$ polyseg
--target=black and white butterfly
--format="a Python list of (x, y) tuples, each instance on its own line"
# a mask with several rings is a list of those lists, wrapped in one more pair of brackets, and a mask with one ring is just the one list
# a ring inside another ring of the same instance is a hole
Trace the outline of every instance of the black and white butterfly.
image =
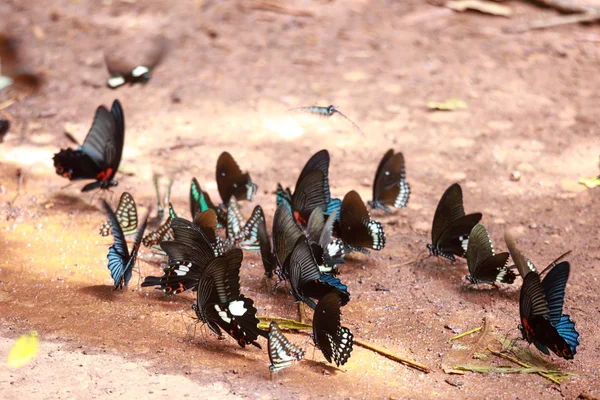
[(240, 293), (239, 275), (243, 254), (240, 249), (233, 249), (222, 256), (216, 257), (209, 262), (199, 282), (196, 303), (193, 307), (199, 319), (208, 324), (211, 330), (221, 336), (220, 328), (222, 329), (235, 339), (242, 348), (249, 344), (262, 348), (256, 341), (259, 335), (268, 338), (267, 332), (258, 328), (259, 321), (256, 317), (256, 309), (253, 304), (253, 300), (246, 297)]
[(484, 283), (488, 283), (492, 284), (496, 282), (512, 284), (515, 280), (516, 276), (513, 271), (508, 268), (507, 264), (509, 256), (509, 252), (495, 253), (487, 231), (483, 225), (477, 224), (470, 232), (466, 256), (467, 263), (470, 275), (466, 275), (466, 279), (473, 284)]
[(114, 178), (120, 164), (124, 143), (125, 127), (123, 110), (119, 101), (115, 99), (110, 112), (103, 106), (98, 107), (92, 126), (82, 145), (75, 150), (70, 148), (64, 149), (54, 155), (53, 159), (56, 173), (71, 180), (92, 179), (96, 181), (83, 186), (83, 192), (99, 188), (107, 189), (118, 184)]
[(257, 192), (257, 185), (252, 182), (249, 173), (243, 173), (229, 152), (223, 152), (219, 157), (217, 161), (216, 172), (216, 179), (219, 193), (224, 204), (228, 204), (232, 195), (238, 200), (251, 200)]
[(268, 341), (268, 353), (271, 364), (269, 368), (271, 372), (275, 373), (282, 369), (289, 367), (295, 362), (304, 358), (305, 350), (293, 344), (286, 338), (276, 322), (272, 321), (269, 326)]
[(294, 297), (298, 300), (303, 301), (313, 309), (317, 306), (312, 299), (321, 299), (332, 290), (338, 290), (341, 294), (341, 304), (342, 306), (348, 303), (350, 296), (346, 286), (336, 277), (330, 274), (325, 273), (321, 273), (318, 263), (310, 247), (306, 238), (302, 236), (298, 239), (290, 256), (287, 272)]
[(174, 236), (173, 231), (171, 227), (171, 223), (172, 219), (177, 217), (171, 204), (169, 202), (169, 215), (166, 221), (155, 230), (151, 232), (143, 238), (142, 244), (147, 247), (151, 246), (156, 247), (164, 240), (173, 240)]
[(431, 255), (437, 256), (441, 256), (455, 262), (455, 256), (464, 257), (467, 250), (469, 235), (474, 226), (482, 219), (482, 213), (476, 213), (465, 215), (463, 204), (462, 190), (459, 184), (455, 183), (450, 186), (444, 193), (439, 202), (435, 212), (432, 227), (432, 243), (427, 245)]
[(265, 225), (265, 217), (262, 209), (260, 205), (256, 205), (249, 219), (245, 223), (243, 229), (243, 238), (239, 245), (241, 249), (246, 250), (255, 251), (260, 249), (260, 245), (259, 234), (258, 230), (260, 225)]
[(319, 269), (323, 272), (333, 272), (338, 265), (345, 263), (344, 258), (347, 249), (342, 239), (332, 237), (336, 213), (330, 214), (326, 220), (322, 209), (316, 207), (311, 214), (307, 223), (306, 231), (307, 237), (319, 264)]
[(520, 315), (521, 323), (519, 327), (524, 339), (533, 344), (543, 353), (549, 356), (549, 349), (560, 357), (567, 359), (573, 359), (579, 342), (579, 334), (575, 329), (575, 325), (568, 315), (563, 315), (563, 307), (566, 284), (569, 276), (570, 266), (568, 262), (562, 262), (556, 265), (552, 265), (542, 281), (539, 274), (532, 272), (528, 273), (524, 278), (520, 294)]
[(108, 216), (114, 241), (113, 245), (111, 245), (107, 256), (108, 260), (108, 268), (111, 274), (114, 284), (115, 289), (127, 286), (132, 276), (133, 269), (135, 265), (137, 256), (147, 221), (147, 217), (144, 221), (137, 234), (131, 253), (129, 252), (125, 236), (122, 230), (119, 222), (116, 216), (107, 202), (103, 200), (103, 205)]
[[(125, 236), (135, 233), (138, 225), (138, 217), (136, 204), (131, 194), (127, 192), (122, 192), (119, 203), (115, 212), (116, 217)], [(110, 221), (105, 221), (100, 228), (100, 234), (103, 236), (109, 236), (111, 229)]]
[(342, 240), (353, 249), (363, 252), (367, 252), (366, 248), (380, 250), (384, 248), (386, 240), (385, 233), (381, 224), (377, 221), (371, 220), (370, 215), (360, 195), (355, 191), (351, 191), (347, 193), (342, 202), (339, 223), (339, 233)]
[(152, 78), (152, 72), (165, 56), (168, 44), (167, 39), (161, 36), (155, 39), (155, 45), (150, 53), (146, 55), (147, 61), (142, 65), (138, 65), (132, 68), (131, 66), (123, 64), (121, 60), (115, 57), (109, 56), (105, 53), (105, 61), (110, 77), (107, 82), (107, 86), (113, 90), (125, 84), (132, 85), (138, 83), (145, 84)]
[(200, 277), (209, 262), (215, 258), (215, 248), (202, 229), (192, 222), (177, 217), (171, 220), (174, 239), (160, 242), (161, 249), (168, 255), (168, 267), (164, 269), (164, 273), (162, 277), (147, 276), (141, 287), (158, 286), (167, 294), (176, 294), (191, 289), (196, 290)]
[(287, 270), (288, 270), (289, 258), (299, 238), (304, 237), (303, 231), (296, 223), (287, 204), (282, 203), (277, 206), (274, 216), (273, 223), (273, 252), (279, 268), (276, 271), (282, 279), (288, 279)]
[(353, 346), (353, 334), (348, 328), (341, 326), (340, 308), (342, 300), (342, 294), (336, 290), (332, 290), (323, 297), (318, 303), (315, 310), (313, 318), (313, 339), (316, 346), (320, 349), (328, 362), (335, 362), (337, 366), (344, 365), (348, 360), (351, 354)]
[(405, 208), (408, 202), (410, 195), (410, 186), (406, 181), (406, 173), (404, 157), (402, 153), (394, 153), (392, 148), (385, 153), (378, 166), (375, 176), (373, 186), (373, 200), (367, 203), (374, 209), (381, 209), (389, 213), (392, 213), (388, 205), (397, 208)]

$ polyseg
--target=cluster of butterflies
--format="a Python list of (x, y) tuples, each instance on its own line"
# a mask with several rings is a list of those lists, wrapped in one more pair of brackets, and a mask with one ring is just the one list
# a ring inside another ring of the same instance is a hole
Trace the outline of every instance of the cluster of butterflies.
[[(225, 330), (242, 348), (249, 344), (259, 347), (258, 336), (267, 337), (272, 372), (286, 367), (303, 357), (304, 351), (287, 340), (275, 322), (271, 323), (269, 332), (259, 329), (253, 300), (240, 293), (240, 271), (243, 259), (243, 250), (260, 252), (266, 277), (288, 282), (293, 296), (313, 309), (313, 339), (328, 361), (341, 365), (346, 363), (352, 351), (353, 333), (341, 324), (341, 308), (350, 301), (350, 293), (335, 273), (346, 255), (354, 251), (368, 253), (369, 249), (380, 250), (385, 247), (385, 234), (381, 224), (371, 219), (365, 204), (357, 192), (351, 190), (342, 200), (331, 198), (329, 186), (329, 152), (323, 149), (309, 159), (297, 180), (294, 191), (278, 185), (277, 202), (270, 239), (262, 206), (256, 205), (248, 221), (244, 221), (238, 201), (252, 200), (258, 188), (247, 172), (243, 173), (229, 152), (223, 152), (217, 160), (216, 179), (221, 203), (215, 204), (194, 177), (190, 186), (190, 220), (178, 216), (169, 200), (172, 181), (168, 185), (162, 204), (156, 175), (154, 181), (157, 196), (158, 220), (163, 218), (164, 210), (168, 209), (166, 220), (155, 230), (144, 236), (148, 219), (147, 215), (139, 228), (136, 203), (132, 195), (124, 191), (115, 210), (103, 202), (108, 219), (99, 230), (104, 237), (112, 233), (114, 241), (108, 252), (108, 266), (116, 289), (127, 286), (131, 279), (140, 245), (156, 247), (167, 255), (163, 276), (147, 276), (141, 287), (158, 287), (169, 295), (191, 290), (197, 293), (193, 307), (198, 319), (220, 337)], [(56, 173), (71, 180), (92, 179), (82, 190), (107, 189), (118, 184), (115, 178), (121, 159), (124, 143), (125, 126), (123, 109), (119, 101), (115, 100), (110, 111), (103, 106), (98, 107), (92, 126), (82, 145), (75, 149), (63, 149), (53, 157)], [(403, 155), (390, 150), (385, 154), (376, 171), (370, 207), (391, 212), (390, 207), (404, 208), (410, 196), (410, 187), (407, 182)], [(125, 236), (135, 235), (133, 249), (129, 251)]]
[[(190, 290), (196, 292), (196, 300), (192, 307), (198, 319), (221, 338), (223, 330), (243, 347), (250, 344), (260, 348), (258, 336), (267, 338), (272, 371), (280, 370), (303, 358), (304, 351), (288, 341), (274, 321), (268, 331), (260, 329), (253, 300), (242, 294), (240, 288), (240, 273), (244, 251), (260, 251), (266, 278), (288, 283), (293, 297), (313, 309), (313, 341), (328, 361), (340, 366), (348, 362), (353, 346), (353, 333), (341, 324), (341, 308), (351, 300), (348, 288), (337, 276), (338, 269), (349, 253), (383, 249), (386, 242), (383, 226), (371, 218), (366, 205), (390, 213), (390, 207), (405, 208), (410, 196), (403, 155), (390, 150), (385, 153), (376, 170), (373, 186), (373, 199), (365, 204), (357, 191), (349, 191), (342, 200), (331, 197), (329, 182), (330, 155), (326, 149), (312, 155), (301, 171), (293, 191), (278, 184), (276, 195), (277, 208), (274, 213), (270, 239), (263, 208), (258, 204), (247, 221), (242, 217), (239, 201), (252, 200), (257, 190), (249, 174), (242, 171), (232, 156), (224, 151), (217, 160), (216, 179), (221, 202), (216, 205), (193, 177), (190, 188), (190, 220), (178, 216), (169, 201), (171, 181), (161, 205), (157, 176), (154, 180), (157, 195), (158, 221), (163, 219), (164, 210), (168, 209), (166, 220), (155, 230), (144, 236), (148, 216), (139, 227), (136, 204), (131, 194), (124, 192), (115, 211), (103, 201), (108, 220), (99, 231), (106, 236), (112, 232), (114, 243), (109, 249), (108, 266), (116, 289), (127, 285), (130, 281), (140, 245), (156, 247), (166, 254), (167, 260), (162, 276), (147, 276), (141, 287), (157, 287), (170, 296)], [(465, 215), (460, 185), (454, 183), (444, 193), (435, 212), (432, 228), (432, 243), (427, 245), (431, 255), (443, 257), (453, 261), (458, 257), (466, 258), (469, 271), (467, 278), (471, 283), (513, 283), (516, 277), (515, 268), (524, 280), (521, 292), (521, 330), (525, 339), (548, 355), (548, 348), (563, 358), (573, 358), (578, 344), (578, 336), (570, 317), (561, 313), (570, 263), (556, 261), (539, 275), (531, 262), (516, 249), (513, 239), (508, 236), (506, 240), (515, 265), (508, 266), (509, 253), (495, 253), (486, 230), (479, 222), (483, 216), (479, 213)], [(110, 111), (102, 106), (97, 109), (93, 124), (83, 144), (76, 149), (65, 149), (54, 155), (55, 172), (71, 180), (92, 179), (81, 191), (117, 186), (115, 176), (120, 164), (124, 142), (125, 126), (122, 105), (115, 99)], [(130, 253), (125, 237), (134, 234), (135, 240)]]
[[(465, 279), (474, 284), (485, 283), (505, 283), (512, 284), (516, 278), (515, 268), (524, 281), (520, 291), (520, 315), (521, 323), (519, 327), (524, 339), (533, 344), (544, 354), (549, 355), (549, 348), (557, 355), (566, 359), (573, 359), (579, 342), (579, 336), (569, 316), (562, 313), (566, 286), (570, 271), (570, 264), (566, 261), (559, 262), (571, 252), (564, 253), (539, 274), (533, 263), (517, 248), (514, 238), (505, 232), (505, 241), (509, 252), (495, 253), (487, 231), (483, 225), (478, 223), (482, 217), (482, 213), (465, 214), (461, 186), (453, 183), (445, 192), (440, 200), (435, 213), (432, 228), (432, 244), (427, 245), (431, 255), (444, 257), (455, 262), (455, 256), (466, 258), (469, 272)], [(514, 265), (508, 266), (509, 257), (513, 259)]]

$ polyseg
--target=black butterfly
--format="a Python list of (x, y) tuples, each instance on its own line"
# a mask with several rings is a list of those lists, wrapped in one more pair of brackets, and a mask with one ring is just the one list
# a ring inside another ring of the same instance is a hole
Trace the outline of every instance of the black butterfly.
[(304, 233), (296, 223), (287, 204), (283, 203), (276, 207), (273, 222), (273, 252), (279, 268), (276, 272), (279, 274), (280, 278), (287, 279), (287, 266), (289, 262), (289, 258), (299, 238), (304, 237)]
[(508, 252), (495, 254), (490, 238), (484, 226), (478, 223), (471, 231), (469, 238), (466, 254), (467, 263), (470, 275), (466, 275), (466, 279), (473, 284), (482, 283), (491, 283), (499, 282), (512, 284), (515, 280), (516, 276), (507, 266), (509, 256)]
[(566, 284), (569, 276), (570, 268), (569, 262), (562, 262), (557, 265), (553, 266), (541, 282), (538, 273), (528, 273), (524, 279), (520, 294), (520, 313), (521, 323), (519, 327), (524, 339), (536, 346), (542, 353), (549, 355), (548, 348), (560, 357), (567, 359), (573, 359), (579, 342), (579, 335), (575, 329), (575, 324), (571, 321), (569, 315), (562, 315)]
[(10, 128), (10, 123), (8, 120), (4, 119), (0, 119), (0, 143), (4, 141), (3, 140), (5, 136), (8, 132)]
[(219, 206), (215, 206), (208, 193), (202, 190), (196, 178), (193, 177), (190, 188), (190, 207), (192, 218), (196, 216), (200, 212), (206, 211), (208, 209), (212, 209), (216, 212), (219, 224), (222, 225), (226, 225), (227, 217), (226, 215), (227, 211), (223, 205)]
[(104, 106), (98, 107), (92, 127), (82, 145), (76, 150), (69, 148), (63, 149), (53, 157), (56, 173), (71, 180), (92, 179), (96, 181), (86, 185), (82, 190), (83, 192), (99, 188), (106, 189), (112, 186), (117, 186), (118, 182), (114, 178), (120, 164), (124, 142), (125, 128), (123, 111), (119, 100), (114, 100), (110, 113)]
[(342, 202), (339, 223), (339, 231), (341, 239), (353, 249), (364, 252), (366, 247), (376, 250), (380, 250), (384, 248), (386, 240), (385, 233), (380, 223), (371, 219), (368, 211), (360, 195), (355, 191), (351, 191), (347, 193)]
[(228, 152), (223, 152), (218, 159), (216, 170), (216, 178), (218, 189), (224, 205), (227, 204), (232, 196), (239, 200), (251, 200), (257, 191), (257, 186), (252, 181), (248, 173), (242, 173), (238, 165), (233, 158)]
[(292, 202), (292, 194), (290, 189), (288, 186), (285, 190), (278, 182), (277, 187), (276, 194), (277, 198), (276, 202), (277, 206), (283, 202), (285, 202), (291, 206)]
[(311, 214), (307, 223), (306, 232), (311, 247), (319, 265), (320, 272), (332, 272), (340, 264), (344, 263), (344, 257), (346, 253), (346, 247), (341, 239), (332, 237), (336, 213), (330, 214), (326, 220), (322, 209), (316, 207)]
[(216, 257), (215, 248), (201, 228), (191, 222), (181, 218), (172, 218), (171, 227), (173, 231), (174, 239), (160, 242), (161, 247), (168, 257), (168, 267), (164, 269), (164, 273), (162, 277), (147, 276), (141, 287), (158, 286), (167, 294), (176, 294), (191, 289), (195, 290), (198, 285), (199, 279), (209, 262)]
[(277, 267), (277, 262), (273, 253), (271, 242), (268, 235), (266, 223), (264, 219), (258, 222), (257, 227), (257, 232), (261, 256), (263, 264), (265, 271), (265, 276), (269, 279), (273, 277), (273, 274)]
[(323, 297), (318, 303), (315, 310), (313, 320), (313, 339), (317, 347), (320, 348), (325, 358), (330, 362), (334, 361), (337, 366), (344, 365), (348, 360), (351, 354), (353, 346), (353, 333), (347, 328), (341, 326), (340, 317), (340, 307), (342, 300), (342, 294), (336, 290), (332, 290)]
[(222, 256), (215, 258), (208, 263), (198, 287), (197, 302), (193, 307), (197, 314), (199, 319), (208, 324), (211, 330), (221, 336), (220, 327), (236, 340), (243, 349), (248, 343), (260, 348), (262, 347), (255, 341), (259, 335), (268, 338), (267, 332), (258, 328), (259, 321), (256, 317), (256, 309), (253, 304), (253, 300), (246, 297), (240, 293), (239, 275), (243, 254), (240, 249), (233, 249)]
[(394, 150), (390, 149), (385, 154), (379, 164), (376, 172), (373, 187), (373, 200), (367, 203), (374, 209), (381, 209), (389, 213), (392, 213), (388, 205), (398, 208), (405, 208), (408, 202), (410, 195), (410, 186), (406, 181), (406, 174), (404, 158), (402, 153), (398, 153), (394, 154)]
[[(120, 199), (118, 206), (115, 212), (116, 217), (122, 230), (125, 235), (130, 235), (136, 232), (138, 223), (137, 206), (131, 194), (127, 192), (123, 192)], [(105, 221), (100, 228), (100, 234), (107, 237), (110, 233), (111, 227), (110, 221)]]
[(291, 366), (294, 362), (299, 361), (303, 358), (305, 353), (304, 349), (300, 348), (293, 344), (286, 338), (276, 322), (272, 321), (270, 324), (268, 336), (268, 353), (271, 364), (269, 368), (271, 372), (277, 372), (280, 370)]
[(153, 176), (153, 181), (155, 189), (156, 194), (157, 208), (157, 220), (159, 221), (163, 219), (164, 213), (164, 209), (170, 202), (170, 194), (173, 183), (173, 178), (169, 179), (169, 181), (165, 193), (164, 200), (161, 204), (158, 180), (159, 182), (159, 175), (155, 174)]
[(177, 217), (171, 204), (169, 202), (169, 215), (166, 221), (154, 231), (150, 233), (143, 238), (143, 243), (146, 247), (159, 245), (162, 241), (167, 240), (173, 240), (174, 238), (173, 230), (171, 228), (171, 223), (172, 219)]
[(147, 55), (148, 62), (144, 65), (139, 65), (133, 68), (123, 65), (120, 60), (112, 57), (108, 57), (105, 52), (105, 60), (110, 76), (107, 82), (107, 86), (113, 90), (127, 83), (131, 85), (138, 83), (146, 84), (151, 78), (152, 70), (160, 63), (166, 54), (168, 42), (165, 37), (159, 37), (151, 53)]
[(329, 215), (340, 208), (340, 199), (331, 199), (328, 177), (330, 158), (327, 150), (321, 150), (311, 157), (304, 167), (296, 183), (295, 189), (290, 202), (285, 199), (289, 199), (289, 188), (286, 192), (278, 190), (278, 202), (283, 202), (289, 205), (293, 212), (294, 217), (299, 224), (306, 225), (312, 211), (316, 208), (321, 208), (325, 215)]
[(341, 283), (338, 278), (330, 274), (325, 274), (321, 273), (317, 262), (305, 237), (299, 237), (291, 254), (287, 273), (292, 289), (292, 293), (296, 299), (304, 302), (314, 309), (316, 305), (312, 298), (319, 299), (334, 289), (340, 291), (341, 295), (341, 306), (345, 305), (349, 301), (350, 295), (347, 290), (347, 286)]
[(432, 244), (427, 244), (430, 254), (436, 256), (441, 256), (455, 262), (455, 256), (464, 257), (467, 249), (469, 235), (474, 226), (482, 219), (482, 213), (477, 213), (465, 215), (462, 196), (462, 190), (459, 184), (455, 183), (448, 188), (442, 196), (435, 212), (432, 227)]
[(126, 240), (118, 220), (107, 201), (103, 201), (104, 207), (109, 219), (114, 240), (114, 244), (110, 246), (109, 251), (107, 256), (108, 260), (108, 268), (114, 282), (115, 289), (127, 286), (132, 276), (133, 267), (135, 266), (137, 255), (145, 228), (147, 221), (147, 217), (138, 232), (130, 255)]

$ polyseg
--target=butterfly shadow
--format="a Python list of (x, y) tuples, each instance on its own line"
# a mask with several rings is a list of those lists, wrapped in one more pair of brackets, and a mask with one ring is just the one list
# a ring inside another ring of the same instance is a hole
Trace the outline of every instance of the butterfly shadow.
[(113, 285), (93, 285), (91, 286), (85, 286), (79, 289), (80, 292), (85, 294), (94, 296), (101, 300), (107, 300), (111, 301), (116, 299), (122, 295), (123, 291), (127, 291), (127, 289), (122, 290), (120, 289), (115, 290)]
[(500, 285), (496, 284), (478, 283), (480, 284), (472, 284), (466, 281), (463, 276), (463, 283), (460, 290), (466, 297), (489, 298), (490, 292), (512, 302), (518, 302), (520, 294), (519, 290), (512, 290), (505, 284)]
[(100, 212), (99, 208), (95, 205), (86, 201), (85, 199), (80, 196), (71, 195), (63, 192), (59, 192), (54, 194), (48, 201), (48, 203), (53, 203), (53, 208), (60, 211), (67, 212), (71, 212), (75, 209), (81, 212)]

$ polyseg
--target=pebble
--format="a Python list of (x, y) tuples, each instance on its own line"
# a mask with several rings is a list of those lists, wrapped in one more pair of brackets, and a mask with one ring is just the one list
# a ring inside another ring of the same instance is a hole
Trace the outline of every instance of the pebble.
[(516, 170), (510, 174), (510, 180), (513, 181), (520, 181), (521, 177), (521, 175), (520, 171)]

